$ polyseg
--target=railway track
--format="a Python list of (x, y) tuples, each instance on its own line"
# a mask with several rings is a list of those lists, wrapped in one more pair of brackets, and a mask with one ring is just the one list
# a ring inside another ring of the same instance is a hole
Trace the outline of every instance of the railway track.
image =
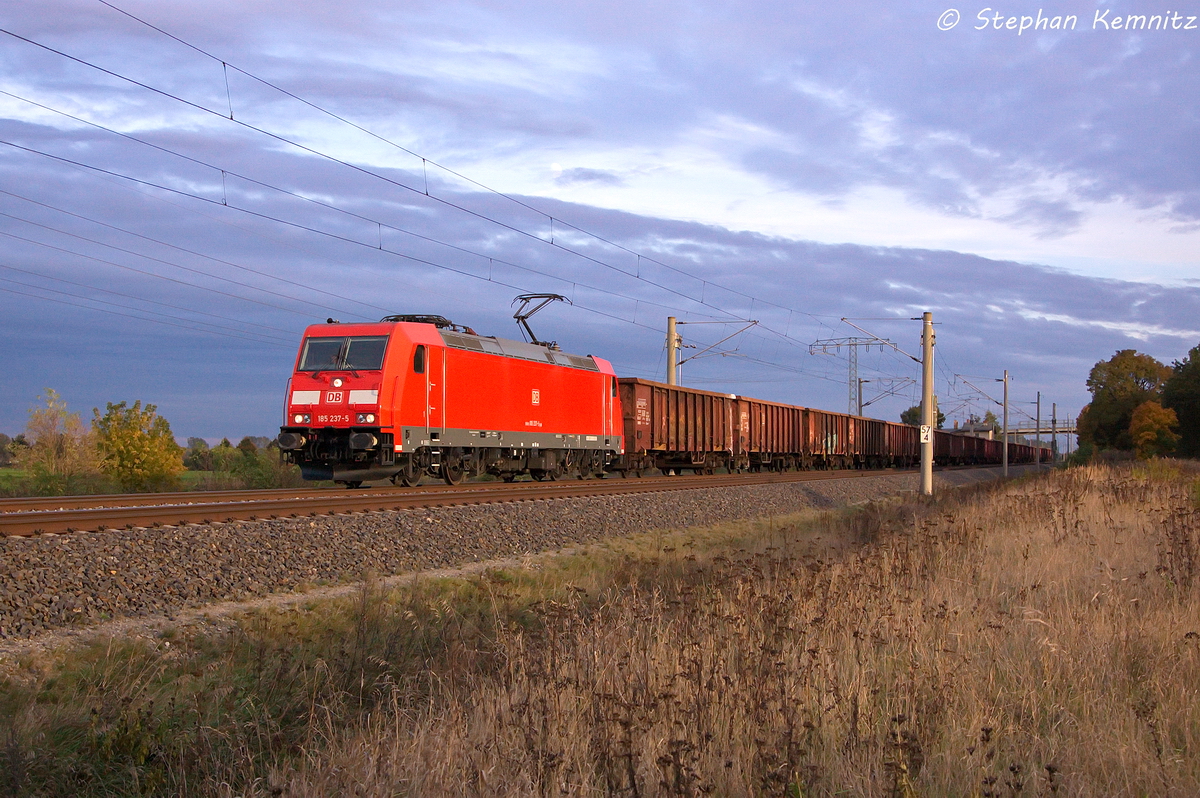
[(833, 479), (849, 479), (916, 471), (888, 469), (861, 471), (822, 471), (662, 477), (637, 479), (607, 479), (512, 483), (484, 482), (454, 486), (433, 485), (414, 488), (303, 489), (198, 492), (14, 499), (0, 501), (0, 535), (16, 536), (145, 527), (409, 509), (470, 504), (611, 495)]

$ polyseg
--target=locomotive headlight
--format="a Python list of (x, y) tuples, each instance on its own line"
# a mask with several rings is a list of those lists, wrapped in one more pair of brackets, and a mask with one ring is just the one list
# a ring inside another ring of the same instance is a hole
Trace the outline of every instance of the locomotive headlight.
[(338, 388), (342, 387), (344, 380), (339, 377), (333, 379), (332, 382), (333, 387)]
[(357, 413), (357, 423), (362, 424), (373, 424), (376, 420), (375, 414), (371, 413)]
[(311, 417), (309, 414), (302, 414), (298, 413), (293, 415), (293, 423), (298, 424), (306, 424), (310, 423)]

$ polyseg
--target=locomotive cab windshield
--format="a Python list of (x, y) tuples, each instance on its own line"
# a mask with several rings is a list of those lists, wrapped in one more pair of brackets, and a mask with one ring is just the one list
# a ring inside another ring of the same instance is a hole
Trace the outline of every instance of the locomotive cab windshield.
[(334, 371), (376, 371), (382, 369), (388, 336), (339, 336), (323, 337), (309, 337), (305, 341), (298, 371), (305, 372)]

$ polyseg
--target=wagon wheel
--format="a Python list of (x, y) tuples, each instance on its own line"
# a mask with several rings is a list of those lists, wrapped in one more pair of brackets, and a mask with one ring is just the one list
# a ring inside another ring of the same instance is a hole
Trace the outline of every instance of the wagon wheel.
[(361, 480), (353, 481), (347, 481), (344, 483), (347, 488), (352, 489), (356, 489), (360, 488), (362, 484)]
[(535, 469), (530, 471), (530, 475), (532, 479), (539, 482), (545, 480), (547, 476), (547, 472), (539, 469)]
[(509, 483), (513, 482), (516, 477), (516, 473), (508, 472), (501, 475), (501, 478), (504, 482)]

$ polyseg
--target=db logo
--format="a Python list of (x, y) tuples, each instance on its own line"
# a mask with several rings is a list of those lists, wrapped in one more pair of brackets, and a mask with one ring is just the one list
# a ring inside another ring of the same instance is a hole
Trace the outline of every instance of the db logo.
[(339, 404), (343, 402), (343, 392), (326, 392), (326, 404)]
[(532, 389), (531, 397), (531, 401), (533, 405), (540, 405), (540, 390), (536, 389)]

